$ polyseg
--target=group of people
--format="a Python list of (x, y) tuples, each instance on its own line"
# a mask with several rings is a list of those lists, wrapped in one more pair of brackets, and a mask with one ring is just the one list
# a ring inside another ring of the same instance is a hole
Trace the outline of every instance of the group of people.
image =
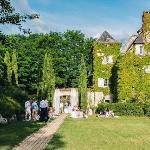
[(86, 111), (82, 111), (78, 106), (71, 106), (71, 105), (67, 103), (63, 104), (61, 101), (60, 106), (60, 113), (63, 113), (70, 114), (70, 117), (75, 118), (88, 118), (89, 115), (92, 115), (92, 109), (87, 109)]
[(32, 120), (35, 121), (39, 120), (42, 121), (47, 121), (48, 119), (48, 107), (49, 109), (48, 105), (48, 101), (45, 99), (43, 99), (39, 102), (36, 100), (31, 101), (29, 100), (25, 102), (25, 120), (28, 121)]
[(107, 108), (106, 111), (100, 112), (98, 116), (99, 117), (112, 118), (117, 117), (117, 115), (116, 117), (113, 111), (114, 110), (111, 110)]
[(84, 111), (79, 108), (80, 107), (74, 106), (71, 113), (71, 117), (74, 118), (88, 118), (88, 116), (91, 116), (93, 114), (92, 109), (89, 108), (85, 110)]

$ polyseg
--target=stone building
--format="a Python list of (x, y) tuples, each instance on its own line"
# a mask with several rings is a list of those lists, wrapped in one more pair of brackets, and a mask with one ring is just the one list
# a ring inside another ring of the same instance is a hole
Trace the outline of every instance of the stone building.
[(94, 57), (93, 61), (94, 81), (93, 89), (94, 89), (95, 94), (95, 98), (96, 104), (100, 101), (105, 101), (111, 102), (113, 99), (113, 88), (114, 84), (113, 79), (114, 78), (116, 77), (113, 77), (115, 73), (114, 72), (114, 66), (118, 57), (120, 53), (121, 43), (120, 43), (116, 40), (106, 31), (104, 31), (100, 37), (96, 39), (96, 41), (94, 44), (93, 53)]
[[(144, 12), (142, 22), (143, 20), (143, 25), (136, 35), (132, 35), (128, 40), (128, 41), (125, 45), (121, 47), (121, 43), (116, 40), (106, 31), (103, 32), (101, 36), (97, 38), (93, 45), (93, 88), (88, 90), (88, 104), (91, 106), (96, 106), (100, 102), (104, 101), (105, 102), (110, 102), (114, 101), (119, 97), (115, 97), (116, 93), (118, 95), (123, 92), (126, 92), (126, 86), (130, 91), (129, 99), (131, 99), (133, 95), (134, 97), (136, 92), (140, 94), (146, 99), (146, 95), (150, 100), (150, 12)], [(69, 89), (56, 89), (54, 97), (53, 105), (59, 114), (59, 109), (60, 103), (63, 99), (68, 100), (72, 107), (79, 104), (79, 96), (78, 89), (71, 88)], [(126, 78), (126, 80), (120, 76), (122, 70), (117, 67), (118, 63), (124, 63), (124, 68), (127, 67), (125, 62), (121, 62), (121, 58), (125, 58), (129, 54), (133, 54), (138, 60), (139, 64), (133, 65), (134, 60), (128, 65), (132, 65), (137, 69), (134, 73), (137, 78), (138, 76), (138, 82), (133, 79), (130, 85), (127, 84), (125, 85), (121, 84), (121, 82), (127, 82), (133, 78), (130, 74), (130, 70), (126, 72), (126, 75), (131, 78)], [(143, 87), (139, 88), (139, 82)], [(119, 85), (122, 89), (118, 90)], [(138, 85), (136, 88), (136, 83)], [(126, 93), (124, 94), (126, 97)], [(124, 99), (124, 97), (121, 98)], [(136, 90), (137, 87), (137, 92)]]
[[(136, 35), (132, 35), (124, 46), (121, 47), (121, 44), (117, 41), (106, 31), (98, 38), (94, 44), (93, 55), (94, 56), (93, 63), (94, 79), (93, 77), (94, 82), (93, 89), (94, 87), (94, 92), (95, 98), (94, 96), (95, 106), (98, 102), (103, 101), (114, 101), (119, 98), (114, 96), (117, 94), (123, 93), (126, 88), (120, 86), (127, 86), (125, 85), (120, 84), (125, 79), (119, 76), (118, 78), (118, 75), (121, 71), (116, 66), (117, 62), (121, 63), (119, 59), (121, 57), (125, 57), (130, 53), (135, 54), (133, 55), (137, 56), (137, 61), (142, 64), (135, 64), (140, 66), (142, 68), (141, 69), (136, 66), (135, 67), (138, 71), (136, 73), (137, 78), (139, 78), (139, 83), (134, 83), (138, 81), (133, 81), (130, 86), (131, 90), (130, 91), (134, 94), (132, 95), (136, 94), (134, 92), (140, 93), (140, 87), (137, 86), (138, 90), (136, 92), (136, 84), (143, 83), (141, 90), (143, 90), (142, 94), (149, 95), (150, 98), (150, 94), (148, 94), (148, 90), (143, 91), (145, 90), (143, 89), (149, 89), (150, 87), (150, 12), (144, 12), (142, 18), (143, 24), (141, 28), (137, 33)], [(134, 61), (133, 59), (129, 65), (133, 65)], [(130, 71), (128, 71), (126, 75), (130, 76)], [(119, 89), (119, 85), (121, 88), (123, 89)], [(129, 98), (132, 98), (131, 94)]]

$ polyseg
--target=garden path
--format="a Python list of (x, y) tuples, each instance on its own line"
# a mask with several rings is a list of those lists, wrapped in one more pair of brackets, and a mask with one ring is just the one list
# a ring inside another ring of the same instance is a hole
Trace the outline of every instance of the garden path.
[(15, 150), (42, 150), (46, 147), (48, 143), (52, 138), (54, 134), (59, 128), (60, 126), (64, 121), (67, 116), (66, 114), (63, 114), (61, 115), (53, 121), (50, 123), (49, 123), (45, 126), (41, 128), (41, 129), (34, 133), (29, 136), (18, 145), (12, 149)]

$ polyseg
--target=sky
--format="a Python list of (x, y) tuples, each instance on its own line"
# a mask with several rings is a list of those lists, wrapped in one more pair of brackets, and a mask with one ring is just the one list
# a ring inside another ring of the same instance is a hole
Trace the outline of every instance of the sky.
[[(96, 37), (100, 35), (104, 30), (106, 30), (117, 39), (122, 40), (133, 34), (136, 34), (136, 31), (141, 27), (142, 23), (142, 17), (143, 11), (147, 11), (150, 10), (150, 0), (11, 0), (12, 4), (18, 12), (23, 13), (36, 13), (40, 15), (41, 18), (30, 21), (22, 25), (26, 28), (31, 28), (32, 33), (47, 33), (51, 31), (63, 32), (67, 30), (80, 30), (88, 37), (93, 36), (91, 37)], [(2, 31), (7, 34), (20, 33), (16, 26), (8, 25), (1, 27)]]

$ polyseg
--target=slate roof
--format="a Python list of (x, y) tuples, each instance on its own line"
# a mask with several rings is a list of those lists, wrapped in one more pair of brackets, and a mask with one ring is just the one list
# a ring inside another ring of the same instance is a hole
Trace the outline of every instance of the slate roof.
[(104, 43), (116, 43), (117, 41), (106, 31), (105, 30), (99, 38), (97, 38), (98, 43), (99, 42)]
[(141, 34), (139, 35), (138, 36), (134, 42), (134, 44), (144, 44), (144, 41)]

